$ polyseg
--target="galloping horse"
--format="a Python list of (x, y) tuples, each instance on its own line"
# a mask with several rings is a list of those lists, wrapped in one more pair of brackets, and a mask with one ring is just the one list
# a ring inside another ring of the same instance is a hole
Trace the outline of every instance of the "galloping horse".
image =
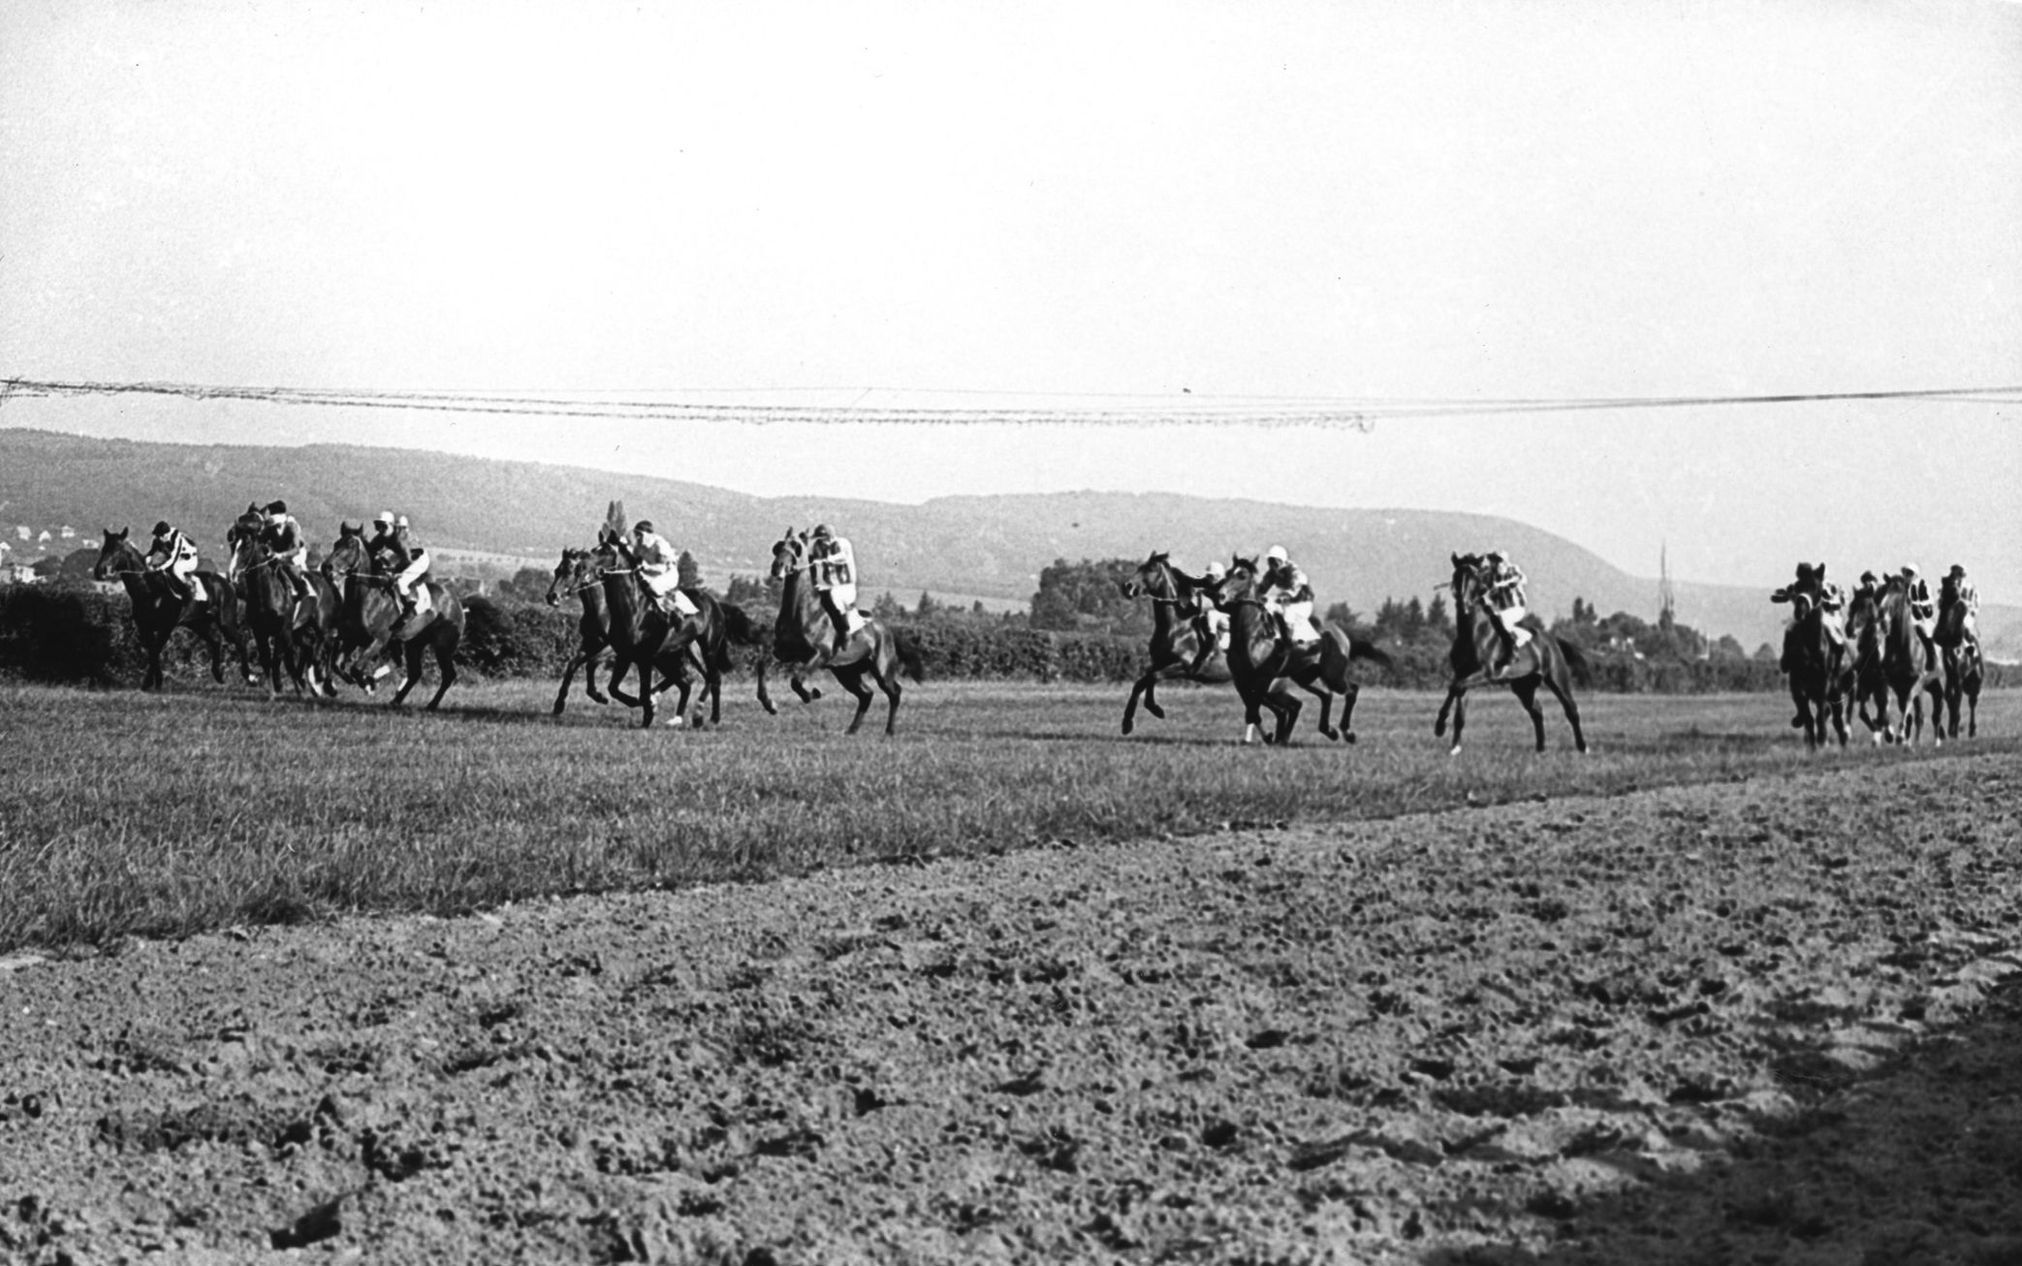
[(1533, 636), (1501, 671), (1490, 672), (1500, 638), (1486, 600), (1487, 587), (1482, 556), (1453, 554), (1450, 586), (1455, 598), (1456, 631), (1449, 657), (1451, 676), (1448, 692), (1435, 721), (1434, 736), (1443, 735), (1451, 713), (1453, 732), (1450, 754), (1460, 753), (1465, 717), (1465, 694), (1474, 685), (1501, 684), (1510, 688), (1533, 722), (1537, 752), (1546, 750), (1544, 715), (1535, 698), (1541, 684), (1558, 699), (1573, 732), (1577, 751), (1589, 751), (1572, 691), (1575, 679), (1584, 685), (1588, 679), (1587, 661), (1576, 645), (1558, 640), (1533, 620), (1525, 625)]
[[(682, 590), (697, 609), (696, 614), (677, 620), (663, 613), (639, 573), (639, 564), (621, 534), (607, 529), (601, 533), (595, 557), (607, 616), (607, 635), (614, 662), (606, 687), (621, 703), (642, 709), (642, 728), (651, 726), (655, 715), (653, 669), (658, 664), (670, 680), (681, 684), (681, 696), (673, 724), (686, 724), (689, 684), (679, 665), (692, 645), (711, 709), (711, 724), (720, 723), (720, 688), (722, 668), (727, 662), (726, 623), (723, 611), (713, 596), (701, 589)], [(635, 669), (641, 688), (636, 698), (618, 684)]]
[(330, 677), (330, 631), (336, 622), (340, 600), (334, 585), (321, 573), (310, 573), (310, 599), (299, 603), (293, 584), (283, 573), (279, 559), (264, 546), (243, 538), (239, 539), (236, 570), (245, 605), (245, 620), (257, 645), (269, 684), (270, 699), (280, 694), (282, 670), (285, 666), (298, 695), (303, 692), (305, 673), (311, 695), (334, 697), (336, 691)]
[[(858, 703), (846, 733), (857, 733), (874, 696), (863, 680), (868, 675), (888, 699), (886, 734), (892, 735), (901, 695), (900, 668), (918, 682), (924, 678), (918, 649), (904, 632), (890, 629), (876, 618), (866, 618), (839, 649), (833, 647), (834, 626), (814, 590), (809, 575), (809, 534), (791, 529), (774, 545), (770, 576), (782, 583), (780, 608), (774, 625), (773, 658), (803, 673), (826, 668)], [(760, 664), (760, 699), (771, 712), (763, 687), (764, 664)]]
[(405, 677), (391, 703), (398, 707), (421, 679), (425, 652), (433, 648), (441, 681), (426, 708), (434, 711), (457, 676), (453, 658), (465, 629), (465, 612), (455, 593), (432, 581), (425, 582), (433, 610), (403, 619), (391, 577), (367, 551), (362, 526), (341, 524), (339, 538), (322, 564), (322, 573), (334, 586), (341, 579), (341, 599), (333, 629), (334, 645), (327, 661), (329, 667), (369, 693), (386, 670), (382, 665), (366, 675), (375, 661), (399, 648), (404, 649)]
[[(554, 570), (546, 602), (558, 608), (563, 592), (571, 592), (580, 600), (579, 643), (563, 673), (553, 708), (554, 716), (563, 713), (568, 690), (578, 666), (583, 669), (586, 695), (599, 704), (608, 704), (611, 699), (598, 689), (595, 678), (597, 664), (611, 648), (610, 618), (595, 553), (587, 548), (567, 547)], [(691, 640), (684, 648), (657, 660), (664, 680), (654, 689), (657, 694), (676, 683), (682, 689), (676, 715), (685, 717), (693, 683), (690, 668), (700, 669), (698, 644)], [(723, 604), (727, 624), (734, 625), (729, 604)]]
[[(1848, 721), (1856, 716), (1870, 730), (1874, 744), (1881, 744), (1887, 710), (1887, 686), (1882, 670), (1882, 624), (1876, 591), (1862, 586), (1848, 601), (1844, 620), (1848, 659), (1841, 685)], [(1870, 702), (1875, 706), (1870, 714)]]
[[(1975, 738), (1977, 727), (1977, 699), (1982, 687), (1984, 672), (1983, 656), (1978, 640), (1966, 633), (1964, 625), (1968, 610), (1965, 604), (1955, 599), (1942, 604), (1934, 640), (1941, 649), (1945, 682), (1943, 696), (1948, 722), (1942, 729), (1946, 737), (1958, 739), (1960, 705), (1963, 698), (1967, 708), (1967, 736)], [(1944, 583), (1947, 597), (1955, 593), (1950, 579)]]
[(1812, 592), (1796, 591), (1789, 594), (1794, 620), (1785, 636), (1784, 661), (1788, 666), (1788, 684), (1796, 713), (1791, 726), (1804, 729), (1807, 747), (1815, 750), (1828, 742), (1828, 721), (1842, 748), (1848, 741), (1843, 690), (1847, 676), (1841, 652), (1834, 646), (1825, 626), (1823, 609)]
[[(1882, 735), (1888, 742), (1915, 744), (1920, 740), (1923, 724), (1923, 695), (1931, 696), (1933, 739), (1941, 745), (1944, 737), (1937, 727), (1943, 704), (1944, 685), (1941, 672), (1917, 632), (1909, 608), (1908, 586), (1901, 576), (1889, 576), (1879, 601), (1877, 618), (1881, 647), (1881, 674), (1886, 688), (1880, 695)], [(1892, 696), (1902, 719), (1892, 724), (1888, 716), (1888, 704)]]
[(200, 583), (204, 596), (200, 601), (193, 590), (187, 598), (175, 592), (168, 574), (148, 569), (141, 551), (131, 543), (128, 527), (115, 532), (105, 529), (100, 554), (92, 570), (94, 578), (101, 581), (117, 574), (129, 595), (137, 637), (146, 660), (141, 690), (155, 690), (163, 685), (162, 659), (168, 641), (178, 627), (188, 627), (205, 641), (210, 653), (211, 673), (216, 683), (224, 683), (223, 640), (229, 638), (235, 648), (242, 675), (249, 685), (258, 681), (251, 668), (236, 592), (217, 573), (206, 570), (193, 573), (193, 579)]
[(1172, 565), (1166, 552), (1155, 552), (1119, 587), (1126, 598), (1149, 597), (1153, 604), (1154, 625), (1150, 643), (1150, 669), (1134, 683), (1122, 721), (1122, 734), (1131, 734), (1140, 697), (1148, 713), (1162, 720), (1166, 714), (1155, 698), (1156, 683), (1181, 677), (1218, 685), (1233, 680), (1225, 653), (1219, 648), (1212, 649), (1195, 672), (1195, 663), (1200, 657), (1202, 635), (1193, 614), (1207, 582), (1191, 576)]
[[(1322, 710), (1317, 729), (1327, 738), (1356, 742), (1350, 719), (1360, 687), (1348, 677), (1352, 659), (1369, 659), (1388, 665), (1389, 656), (1367, 643), (1358, 643), (1336, 626), (1326, 625), (1318, 642), (1301, 646), (1282, 636), (1278, 620), (1258, 594), (1259, 576), (1256, 560), (1236, 557), (1221, 582), (1207, 582), (1215, 602), (1230, 614), (1231, 634), (1227, 663), (1245, 710), (1244, 743), (1254, 741), (1261, 718), (1260, 708), (1271, 708), (1277, 723), (1269, 741), (1281, 745), (1288, 742), (1302, 704), (1279, 688), (1288, 681), (1320, 697)], [(1341, 699), (1341, 728), (1337, 732), (1330, 723), (1335, 697)]]

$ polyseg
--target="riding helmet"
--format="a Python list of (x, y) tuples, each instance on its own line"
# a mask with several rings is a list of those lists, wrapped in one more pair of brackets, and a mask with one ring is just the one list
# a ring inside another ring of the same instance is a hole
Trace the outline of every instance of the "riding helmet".
[(166, 521), (159, 521), (154, 527), (153, 534), (158, 537), (169, 535), (172, 529), (170, 524)]
[(266, 512), (270, 514), (275, 514), (286, 515), (288, 511), (285, 501), (277, 499), (266, 506)]
[(1950, 566), (1949, 575), (1956, 578), (1964, 577), (1966, 574), (1966, 569), (1960, 564), (1956, 563)]
[(1277, 563), (1283, 563), (1288, 561), (1288, 553), (1283, 545), (1273, 545), (1267, 552), (1266, 561)]
[(813, 532), (813, 537), (824, 539), (831, 539), (833, 535), (831, 528), (827, 524), (823, 523), (816, 526)]
[(650, 533), (655, 531), (653, 523), (649, 520), (640, 520), (634, 526), (634, 534), (641, 534)]

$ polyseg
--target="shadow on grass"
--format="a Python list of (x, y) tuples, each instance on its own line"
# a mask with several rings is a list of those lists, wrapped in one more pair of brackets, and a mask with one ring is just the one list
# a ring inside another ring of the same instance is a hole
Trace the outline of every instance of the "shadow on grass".
[(1507, 1243), (1431, 1249), (1418, 1259), (1426, 1266), (1598, 1266), (1621, 1263), (1832, 1261), (1871, 1266), (1943, 1261), (1971, 1266), (2022, 1266), (2022, 1024), (2022, 978), (2012, 977), (1989, 993), (1985, 1008), (1958, 1028), (1940, 1032), (1862, 1075), (1819, 1056), (1778, 1071), (1800, 1106), (1792, 1115), (1719, 1119), (1739, 1126), (1730, 1161), (1711, 1161), (1694, 1175), (1658, 1175), (1645, 1166), (1635, 1187), (1585, 1199), (1549, 1191), (1530, 1197), (1525, 1211), (1554, 1223), (1559, 1244), (1541, 1251)]

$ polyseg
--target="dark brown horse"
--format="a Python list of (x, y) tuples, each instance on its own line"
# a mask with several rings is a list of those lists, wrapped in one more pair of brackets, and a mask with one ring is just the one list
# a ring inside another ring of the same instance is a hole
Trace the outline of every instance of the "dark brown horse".
[(1956, 740), (1959, 736), (1961, 702), (1967, 706), (1967, 737), (1975, 737), (1977, 730), (1977, 700), (1983, 685), (1984, 661), (1979, 640), (1966, 629), (1966, 620), (1969, 613), (1966, 604), (1958, 600), (1956, 582), (1949, 577), (1942, 583), (1938, 619), (1934, 639), (1941, 652), (1945, 682), (1943, 696), (1947, 718), (1943, 728), (1945, 736)]
[[(1349, 677), (1352, 660), (1365, 659), (1388, 665), (1389, 656), (1368, 643), (1357, 642), (1335, 625), (1325, 625), (1317, 642), (1301, 645), (1284, 636), (1278, 617), (1267, 607), (1260, 593), (1261, 576), (1255, 560), (1236, 556), (1222, 581), (1206, 583), (1212, 597), (1230, 616), (1231, 632), (1227, 663), (1245, 710), (1244, 742), (1255, 741), (1263, 707), (1272, 710), (1277, 724), (1269, 742), (1288, 743), (1302, 703), (1282, 691), (1286, 683), (1297, 685), (1321, 699), (1321, 714), (1317, 728), (1325, 737), (1353, 743), (1357, 740), (1350, 723), (1360, 686)], [(1330, 722), (1336, 697), (1341, 703), (1341, 728), (1337, 731)]]
[(1166, 552), (1155, 552), (1119, 587), (1126, 598), (1148, 597), (1153, 605), (1153, 629), (1150, 642), (1150, 668), (1135, 681), (1123, 716), (1122, 734), (1131, 734), (1140, 698), (1149, 714), (1162, 720), (1166, 714), (1155, 698), (1157, 683), (1181, 678), (1221, 685), (1232, 680), (1225, 652), (1213, 647), (1203, 659), (1201, 626), (1195, 616), (1206, 585), (1203, 579), (1191, 576), (1170, 563)]
[[(568, 689), (579, 666), (583, 670), (585, 694), (600, 705), (611, 701), (596, 685), (596, 667), (611, 651), (610, 620), (596, 553), (588, 548), (566, 547), (554, 571), (546, 602), (558, 608), (564, 593), (573, 593), (579, 600), (582, 612), (578, 627), (579, 643), (564, 670), (553, 708), (555, 716), (564, 712)], [(701, 676), (699, 658), (702, 649), (692, 641), (672, 654), (663, 653), (657, 664), (663, 676), (654, 693), (662, 693), (671, 685), (678, 685), (681, 691), (676, 710), (677, 719), (686, 717), (688, 700), (696, 678)], [(730, 604), (722, 604), (727, 624), (735, 623)]]
[(1453, 727), (1451, 754), (1460, 753), (1465, 719), (1465, 694), (1478, 685), (1506, 685), (1518, 699), (1533, 724), (1537, 752), (1546, 750), (1544, 715), (1535, 698), (1541, 685), (1557, 698), (1572, 729), (1577, 751), (1589, 751), (1573, 692), (1574, 682), (1584, 685), (1590, 677), (1586, 660), (1577, 646), (1552, 636), (1534, 616), (1527, 616), (1522, 626), (1532, 635), (1505, 667), (1491, 672), (1500, 640), (1488, 603), (1485, 560), (1477, 554), (1452, 554), (1453, 574), (1449, 583), (1454, 596), (1456, 628), (1449, 659), (1451, 677), (1447, 695), (1435, 721), (1435, 736), (1444, 735), (1450, 713)]
[[(606, 686), (616, 700), (642, 710), (642, 728), (652, 726), (655, 713), (654, 697), (666, 684), (656, 687), (652, 675), (657, 666), (682, 690), (672, 724), (687, 724), (688, 682), (674, 676), (692, 644), (696, 648), (692, 663), (698, 668), (711, 711), (711, 724), (720, 724), (720, 690), (723, 667), (728, 663), (726, 621), (720, 605), (705, 589), (681, 589), (697, 612), (676, 619), (663, 612), (641, 575), (638, 562), (621, 534), (605, 529), (594, 555), (607, 615), (606, 630), (614, 664)], [(620, 684), (629, 671), (637, 675), (641, 687), (636, 697), (626, 692)], [(700, 726), (699, 710), (693, 724)]]
[(1874, 744), (1882, 743), (1887, 709), (1887, 686), (1882, 670), (1882, 625), (1879, 609), (1879, 589), (1862, 585), (1848, 601), (1844, 621), (1847, 646), (1847, 667), (1841, 684), (1848, 722), (1857, 716), (1870, 732)]
[(398, 707), (422, 678), (425, 653), (432, 649), (438, 666), (439, 685), (426, 708), (434, 711), (457, 677), (454, 656), (465, 629), (465, 612), (455, 593), (432, 581), (425, 582), (431, 609), (412, 617), (403, 617), (392, 577), (367, 550), (362, 527), (343, 523), (338, 540), (321, 566), (324, 577), (339, 587), (340, 603), (333, 629), (334, 644), (328, 662), (332, 671), (370, 693), (388, 668), (378, 660), (404, 651), (405, 679), (391, 702)]
[(1825, 614), (1814, 593), (1807, 590), (1786, 591), (1793, 608), (1793, 621), (1785, 636), (1783, 657), (1790, 693), (1796, 712), (1791, 725), (1804, 731), (1808, 749), (1822, 747), (1834, 736), (1843, 748), (1848, 741), (1844, 688), (1848, 679), (1843, 651), (1835, 645), (1825, 624)]
[[(809, 536), (790, 528), (774, 546), (770, 577), (781, 582), (781, 605), (774, 624), (773, 659), (803, 673), (825, 668), (856, 699), (857, 707), (846, 733), (856, 734), (874, 697), (864, 678), (869, 677), (888, 699), (886, 735), (894, 733), (896, 712), (901, 700), (900, 669), (917, 682), (923, 680), (923, 668), (917, 647), (905, 632), (888, 628), (876, 618), (866, 618), (840, 648), (834, 647), (834, 624), (822, 606), (809, 577)], [(764, 665), (760, 664), (760, 700), (765, 700), (763, 684)]]
[[(1930, 696), (1933, 736), (1941, 746), (1943, 737), (1937, 726), (1943, 704), (1944, 675), (1917, 630), (1909, 608), (1908, 584), (1898, 575), (1887, 578), (1878, 603), (1877, 628), (1881, 646), (1881, 673), (1885, 688), (1880, 697), (1882, 735), (1889, 743), (1917, 744), (1923, 731), (1924, 695)], [(1901, 719), (1891, 723), (1887, 708), (1893, 698)]]
[(100, 554), (91, 573), (100, 582), (117, 575), (129, 596), (137, 638), (146, 661), (141, 690), (158, 690), (163, 684), (162, 658), (175, 629), (187, 627), (204, 641), (210, 653), (211, 673), (216, 683), (224, 683), (223, 650), (227, 638), (233, 644), (244, 681), (252, 685), (259, 680), (252, 671), (236, 592), (214, 571), (201, 570), (192, 574), (202, 591), (178, 592), (169, 574), (147, 568), (143, 554), (130, 540), (130, 529), (104, 530)]
[(330, 632), (338, 615), (339, 595), (327, 577), (313, 572), (309, 577), (310, 597), (301, 601), (280, 560), (257, 541), (241, 537), (236, 541), (235, 569), (244, 604), (244, 619), (257, 646), (268, 680), (270, 697), (279, 696), (284, 668), (299, 695), (303, 694), (305, 678), (312, 696), (333, 697), (337, 691), (329, 678)]

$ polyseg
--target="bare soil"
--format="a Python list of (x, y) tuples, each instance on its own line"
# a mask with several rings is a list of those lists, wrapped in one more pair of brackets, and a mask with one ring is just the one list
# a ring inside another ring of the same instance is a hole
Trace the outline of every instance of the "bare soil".
[(1561, 799), (1346, 826), (1232, 829), (1208, 836), (831, 873), (767, 884), (553, 900), (455, 920), (371, 918), (121, 946), (92, 958), (7, 960), (0, 976), (0, 1261), (266, 1260), (279, 1249), (315, 1260), (889, 1262), (2022, 1263), (2022, 989), (2022, 763), (1996, 755), (1587, 799)]

